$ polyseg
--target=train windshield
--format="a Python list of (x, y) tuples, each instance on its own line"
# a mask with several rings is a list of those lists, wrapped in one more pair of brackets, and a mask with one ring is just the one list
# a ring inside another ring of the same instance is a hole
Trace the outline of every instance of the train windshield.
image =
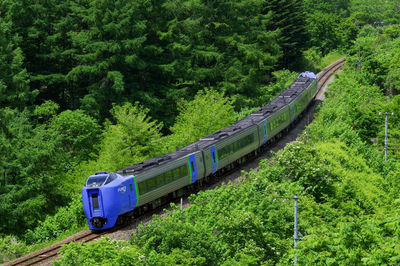
[(86, 186), (87, 187), (99, 187), (104, 183), (108, 176), (109, 175), (93, 175), (95, 176), (90, 176), (87, 181)]

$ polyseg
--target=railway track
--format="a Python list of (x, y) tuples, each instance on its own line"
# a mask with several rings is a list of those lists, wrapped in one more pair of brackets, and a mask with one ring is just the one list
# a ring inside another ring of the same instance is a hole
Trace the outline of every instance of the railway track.
[(345, 62), (345, 58), (342, 58), (331, 64), (325, 68), (320, 72), (317, 74), (318, 82), (319, 89), (323, 88), (331, 76), (335, 73), (343, 66)]
[(48, 247), (25, 256), (10, 262), (6, 263), (5, 266), (22, 265), (35, 265), (48, 264), (52, 260), (57, 257), (58, 254), (61, 249), (62, 245), (67, 244), (73, 241), (78, 242), (89, 242), (100, 237), (103, 233), (95, 233), (90, 230), (86, 230), (69, 237), (62, 241), (54, 244)]
[[(71, 236), (60, 242), (54, 244), (48, 247), (25, 256), (5, 264), (5, 266), (20, 265), (48, 265), (53, 260), (57, 258), (63, 244), (64, 245), (73, 242), (89, 242), (99, 238), (102, 236), (112, 234), (117, 231), (125, 228), (119, 227), (112, 230), (99, 233), (95, 233), (90, 230), (83, 231)], [(323, 69), (322, 71), (317, 74), (319, 81), (318, 83), (319, 89), (323, 88), (333, 74), (344, 65), (345, 59), (344, 57)], [(168, 206), (163, 205), (143, 215), (139, 218), (131, 225), (125, 226), (130, 230), (135, 230), (136, 226), (141, 222), (146, 222), (150, 221), (153, 214), (160, 214)], [(221, 177), (211, 184), (199, 189), (200, 190), (211, 189), (222, 184), (222, 182), (226, 182), (225, 178)], [(224, 177), (227, 177), (235, 171), (229, 171), (224, 174)], [(278, 142), (273, 146), (281, 147)], [(324, 92), (320, 90), (316, 97)], [(189, 203), (186, 197), (185, 199), (185, 205)], [(246, 162), (245, 166), (253, 165)], [(231, 180), (238, 177), (227, 178)], [(258, 166), (253, 169), (257, 171)], [(262, 159), (262, 155), (257, 159)], [(281, 141), (285, 144), (287, 142)]]

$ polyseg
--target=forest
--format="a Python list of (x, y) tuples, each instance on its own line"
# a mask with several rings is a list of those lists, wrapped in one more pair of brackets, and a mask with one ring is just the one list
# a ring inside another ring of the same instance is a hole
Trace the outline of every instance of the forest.
[[(0, 264), (87, 228), (80, 197), (80, 190), (88, 176), (99, 171), (114, 171), (152, 157), (172, 151), (234, 122), (273, 98), (287, 87), (302, 70), (317, 71), (343, 56), (347, 57), (346, 67), (330, 86), (326, 99), (309, 129), (308, 143), (305, 135), (262, 164), (259, 173), (247, 173), (247, 178), (239, 185), (230, 184), (191, 196), (191, 206), (183, 211), (174, 206), (168, 217), (154, 217), (150, 225), (140, 225), (130, 243), (106, 239), (87, 244), (74, 243), (63, 248), (64, 258), (55, 264), (131, 264), (133, 260), (144, 265), (187, 264), (292, 264), (293, 203), (273, 202), (275, 195), (291, 196), (296, 192), (300, 198), (300, 230), (304, 236), (297, 252), (301, 264), (395, 264), (400, 262), (399, 220), (400, 136), (400, 0), (280, 0), (262, 1), (256, 0), (216, 1), (194, 0), (132, 1), (122, 0), (2, 0), (0, 7)], [(383, 159), (384, 119), (378, 112), (395, 112), (389, 119), (388, 162)], [(358, 44), (354, 40), (361, 40), (361, 72), (357, 68)]]

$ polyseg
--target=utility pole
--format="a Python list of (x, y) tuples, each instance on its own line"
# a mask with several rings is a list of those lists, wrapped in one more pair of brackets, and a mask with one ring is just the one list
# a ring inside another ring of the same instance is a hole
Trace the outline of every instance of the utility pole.
[[(302, 239), (300, 238), (298, 238), (298, 234), (302, 235), (301, 234), (298, 230), (298, 215), (297, 217), (298, 209), (298, 198), (297, 194), (294, 194), (294, 197), (283, 197), (279, 196), (275, 197), (274, 201), (276, 201), (277, 198), (288, 199), (294, 199), (294, 250), (297, 250), (297, 241)], [(297, 254), (295, 254), (294, 261), (294, 265), (297, 265)]]
[(394, 113), (392, 112), (393, 113), (383, 112), (385, 113), (380, 112), (379, 115), (385, 115), (385, 144), (384, 142), (385, 146), (385, 163), (387, 160), (387, 153), (388, 137), (388, 115), (392, 115), (393, 117)]
[(358, 41), (354, 41), (354, 43), (357, 43), (358, 42), (358, 62), (357, 60), (358, 64), (358, 72), (362, 71), (361, 70), (361, 61), (360, 48), (360, 44), (361, 42), (365, 42), (366, 41), (362, 41), (358, 40)]
[(311, 115), (307, 114), (307, 125), (306, 130), (307, 142), (306, 143), (310, 142), (309, 141), (309, 128), (310, 120), (310, 116)]
[(373, 25), (376, 29), (377, 27), (378, 35), (380, 34), (380, 27), (384, 26), (383, 25), (383, 22), (374, 22)]

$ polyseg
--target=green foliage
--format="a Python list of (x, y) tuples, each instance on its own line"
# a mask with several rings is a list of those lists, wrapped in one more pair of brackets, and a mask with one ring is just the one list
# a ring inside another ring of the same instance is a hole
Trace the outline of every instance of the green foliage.
[(354, 24), (352, 18), (347, 18), (343, 19), (339, 17), (333, 13), (326, 13), (316, 10), (315, 10), (307, 16), (307, 29), (311, 36), (310, 41), (310, 45), (318, 48), (322, 53), (322, 55), (326, 55), (331, 51), (338, 48), (348, 48), (356, 37), (358, 32), (358, 28)]
[(62, 235), (66, 231), (73, 229), (81, 228), (82, 226), (87, 224), (83, 210), (82, 202), (81, 197), (75, 197), (67, 207), (63, 207), (57, 210), (57, 213), (53, 216), (47, 216), (45, 220), (39, 223), (39, 225), (33, 230), (28, 229), (24, 236), (25, 242), (29, 244), (35, 243), (39, 243), (54, 239)]
[[(149, 263), (162, 264), (160, 257), (165, 261), (174, 262), (178, 253), (187, 254), (187, 258), (196, 258), (197, 262), (205, 264), (289, 264), (292, 257), (292, 203), (273, 202), (275, 195), (292, 195), (297, 192), (300, 196), (299, 211), (299, 229), (306, 237), (300, 242), (301, 246), (299, 259), (306, 263), (317, 263), (321, 261), (344, 262), (356, 264), (366, 260), (377, 261), (395, 261), (396, 249), (399, 234), (396, 230), (395, 217), (390, 215), (383, 223), (382, 218), (392, 201), (386, 196), (388, 186), (384, 179), (367, 166), (367, 161), (354, 150), (340, 142), (320, 143), (309, 145), (297, 142), (277, 154), (274, 160), (263, 163), (258, 173), (247, 174), (245, 179), (236, 185), (228, 184), (214, 190), (201, 192), (190, 198), (191, 205), (182, 212), (174, 204), (166, 217), (154, 216), (151, 224), (139, 226), (129, 246), (125, 248), (105, 248), (108, 244), (101, 243), (69, 245), (64, 249), (64, 257), (58, 263), (67, 264), (94, 261), (106, 262), (115, 261), (117, 257), (131, 249), (130, 254), (135, 257), (140, 253), (143, 259), (139, 263)], [(384, 246), (385, 240), (393, 244), (383, 252), (371, 253)], [(378, 229), (382, 224), (387, 224), (387, 230)], [(105, 249), (107, 253), (95, 252)], [(373, 240), (376, 245), (368, 245)], [(314, 201), (319, 196), (319, 203)]]
[(163, 6), (168, 17), (167, 28), (160, 33), (160, 38), (168, 43), (166, 47), (168, 52), (172, 55), (172, 59), (164, 68), (167, 73), (176, 77), (176, 83), (174, 87), (174, 95), (185, 98), (191, 97), (206, 86), (223, 92), (230, 97), (234, 97), (237, 110), (246, 105), (253, 105), (252, 100), (258, 93), (257, 89), (268, 80), (269, 74), (274, 68), (281, 54), (280, 48), (277, 42), (277, 32), (265, 30), (274, 23), (268, 14), (264, 14), (264, 2), (256, 0), (206, 2), (178, 0), (165, 1)]
[(22, 50), (13, 43), (11, 30), (10, 29), (10, 24), (2, 18), (0, 18), (0, 102), (2, 106), (7, 106), (13, 108), (18, 108), (19, 110), (23, 110), (24, 106), (31, 103), (34, 99), (38, 92), (37, 90), (31, 91), (29, 85), (29, 76), (24, 66), (24, 56)]
[(132, 265), (133, 262), (136, 265), (204, 265), (205, 259), (199, 256), (195, 257), (188, 251), (184, 250), (174, 249), (169, 255), (162, 253), (151, 252), (150, 254), (145, 254), (136, 245), (130, 245), (125, 241), (111, 240), (108, 238), (103, 238), (100, 240), (89, 243), (73, 243), (64, 248), (62, 252), (63, 256), (62, 260), (53, 261), (55, 265), (90, 265), (94, 264), (109, 265)]
[(223, 94), (213, 90), (206, 89), (203, 91), (199, 91), (193, 101), (188, 102), (184, 100), (179, 102), (178, 110), (180, 111), (175, 124), (171, 128), (172, 135), (168, 137), (170, 146), (169, 150), (173, 151), (177, 147), (181, 148), (184, 146), (194, 142), (207, 135), (217, 131), (234, 123), (234, 119), (233, 102), (224, 96)]
[(134, 105), (127, 103), (121, 106), (114, 106), (111, 112), (117, 124), (108, 124), (103, 135), (103, 140), (100, 149), (98, 161), (99, 165), (105, 170), (115, 171), (158, 155), (160, 142), (162, 124), (156, 121), (152, 121), (148, 115), (149, 109), (143, 107), (136, 103)]
[(81, 110), (74, 110), (76, 111), (67, 110), (52, 118), (49, 124), (49, 130), (54, 134), (54, 138), (59, 138), (65, 155), (68, 159), (70, 164), (77, 164), (82, 161), (90, 159), (94, 150), (100, 139), (100, 127), (95, 119), (94, 119)]
[[(382, 117), (377, 116), (379, 111), (399, 112), (399, 97), (385, 98), (380, 87), (370, 83), (372, 62), (388, 62), (385, 56), (369, 54), (364, 71), (360, 74), (352, 67), (345, 67), (342, 73), (329, 88), (327, 98), (310, 128), (309, 143), (303, 143), (304, 134), (300, 141), (289, 144), (284, 150), (277, 153), (274, 158), (263, 162), (257, 173), (246, 173), (244, 179), (237, 184), (224, 185), (214, 190), (201, 192), (190, 198), (191, 205), (181, 212), (174, 204), (166, 217), (154, 216), (151, 224), (139, 226), (129, 246), (135, 255), (140, 253), (147, 263), (161, 264), (159, 257), (173, 263), (178, 252), (187, 252), (189, 258), (196, 258), (203, 264), (268, 264), (289, 265), (296, 252), (301, 264), (348, 264), (352, 265), (367, 264), (395, 264), (400, 262), (399, 250), (398, 199), (400, 168), (395, 152), (391, 153), (388, 162), (384, 163), (379, 147), (383, 128)], [(296, 192), (299, 196), (299, 229), (305, 237), (299, 242), (299, 251), (292, 250), (293, 223), (292, 203), (274, 202), (275, 196), (290, 196)], [(70, 245), (60, 263), (71, 263), (71, 259), (108, 261), (110, 257), (118, 257), (119, 250), (103, 256), (89, 254), (80, 255), (93, 247), (89, 246), (82, 250)], [(394, 139), (398, 131), (398, 115), (390, 118), (391, 131)], [(392, 45), (395, 41), (385, 34), (386, 43), (381, 46)], [(381, 72), (383, 79), (388, 72)]]
[(56, 103), (52, 101), (47, 101), (42, 104), (43, 105), (36, 106), (33, 112), (33, 115), (37, 117), (40, 121), (41, 120), (45, 122), (48, 122), (50, 118), (54, 116), (57, 112), (59, 108), (59, 105)]
[(306, 16), (304, 5), (304, 1), (300, 0), (270, 0), (264, 2), (264, 12), (268, 12), (271, 16), (273, 23), (266, 27), (271, 30), (276, 30), (279, 32), (278, 43), (282, 47), (283, 55), (280, 65), (285, 68), (291, 68), (298, 67), (298, 62), (300, 58), (299, 54), (308, 46), (307, 40), (309, 39), (309, 32), (307, 31)]
[(355, 18), (357, 19), (358, 24), (363, 25), (367, 24), (371, 24), (371, 25), (375, 22), (384, 22), (385, 24), (400, 23), (399, 9), (400, 3), (398, 0), (389, 1), (379, 0), (352, 0), (351, 2), (350, 10)]
[(270, 180), (273, 181), (279, 181), (283, 179), (289, 179), (296, 181), (303, 186), (306, 192), (315, 197), (316, 202), (320, 202), (331, 195), (335, 189), (333, 185), (338, 176), (332, 173), (332, 169), (328, 168), (326, 157), (320, 154), (320, 148), (307, 146), (298, 142), (294, 142), (286, 147), (284, 153), (278, 153), (276, 157), (277, 162), (276, 165), (284, 170), (278, 180)]
[(30, 250), (26, 245), (24, 242), (18, 240), (16, 237), (12, 236), (7, 236), (3, 238), (0, 238), (0, 263), (5, 263), (7, 262), (15, 259), (26, 253), (26, 252)]
[[(5, 0), (0, 3), (0, 210), (0, 233), (21, 235), (30, 228), (25, 238), (29, 243), (48, 240), (62, 235), (62, 231), (82, 226), (82, 212), (78, 201), (62, 208), (80, 189), (87, 176), (99, 170), (115, 170), (183, 146), (234, 122), (275, 96), (295, 78), (293, 68), (317, 71), (348, 50), (348, 62), (354, 62), (359, 49), (352, 41), (357, 38), (362, 39), (362, 70), (359, 75), (351, 64), (332, 86), (317, 119), (310, 128), (311, 142), (306, 145), (294, 143), (268, 163), (268, 170), (261, 170), (259, 175), (249, 175), (251, 182), (238, 189), (231, 185), (215, 192), (200, 194), (188, 212), (175, 211), (165, 225), (157, 220), (154, 227), (142, 228), (134, 246), (108, 241), (111, 252), (96, 258), (104, 264), (130, 264), (133, 260), (145, 264), (290, 264), (291, 209), (283, 205), (271, 206), (272, 194), (301, 193), (305, 208), (302, 226), (314, 234), (304, 241), (312, 257), (304, 254), (305, 263), (372, 264), (398, 263), (396, 214), (389, 211), (398, 207), (387, 197), (398, 198), (400, 120), (399, 99), (400, 83), (399, 1), (345, 0), (336, 1), (310, 0), (259, 1), (249, 0), (208, 2), (191, 0), (137, 1), (72, 0), (60, 1)], [(389, 161), (385, 164), (382, 157), (384, 129), (383, 119), (377, 112), (395, 112), (389, 119)], [(5, 236), (0, 245), (4, 259), (24, 250), (24, 244)], [(69, 251), (68, 264), (93, 264), (90, 256), (84, 257), (86, 245), (76, 246)], [(172, 131), (171, 136), (161, 137), (162, 123), (150, 120), (150, 116), (164, 122), (164, 132)], [(385, 22), (378, 32), (373, 22)], [(388, 214), (383, 223), (378, 222), (384, 212)], [(340, 230), (324, 238), (325, 233)], [(367, 248), (365, 238), (373, 244)], [(129, 251), (116, 254), (122, 248)], [(98, 125), (105, 121), (102, 131)]]
[(269, 85), (261, 87), (260, 88), (259, 99), (255, 99), (255, 102), (259, 102), (259, 106), (265, 105), (280, 94), (284, 89), (288, 88), (291, 83), (297, 78), (298, 73), (289, 71), (290, 70), (278, 70), (280, 71), (271, 72), (273, 77), (272, 81)]
[(81, 111), (66, 111), (58, 115), (53, 115), (57, 106), (49, 102), (37, 108), (34, 113), (36, 117), (48, 120), (47, 124), (36, 125), (32, 115), (27, 109), (22, 112), (6, 108), (2, 110), (1, 119), (0, 143), (2, 160), (0, 164), (1, 174), (0, 181), (0, 196), (1, 200), (0, 207), (0, 226), (2, 233), (9, 233), (20, 234), (29, 228), (34, 228), (48, 213), (53, 213), (57, 206), (63, 205), (68, 199), (64, 185), (66, 184), (65, 173), (79, 162), (90, 158), (98, 141), (99, 127), (96, 121)]

